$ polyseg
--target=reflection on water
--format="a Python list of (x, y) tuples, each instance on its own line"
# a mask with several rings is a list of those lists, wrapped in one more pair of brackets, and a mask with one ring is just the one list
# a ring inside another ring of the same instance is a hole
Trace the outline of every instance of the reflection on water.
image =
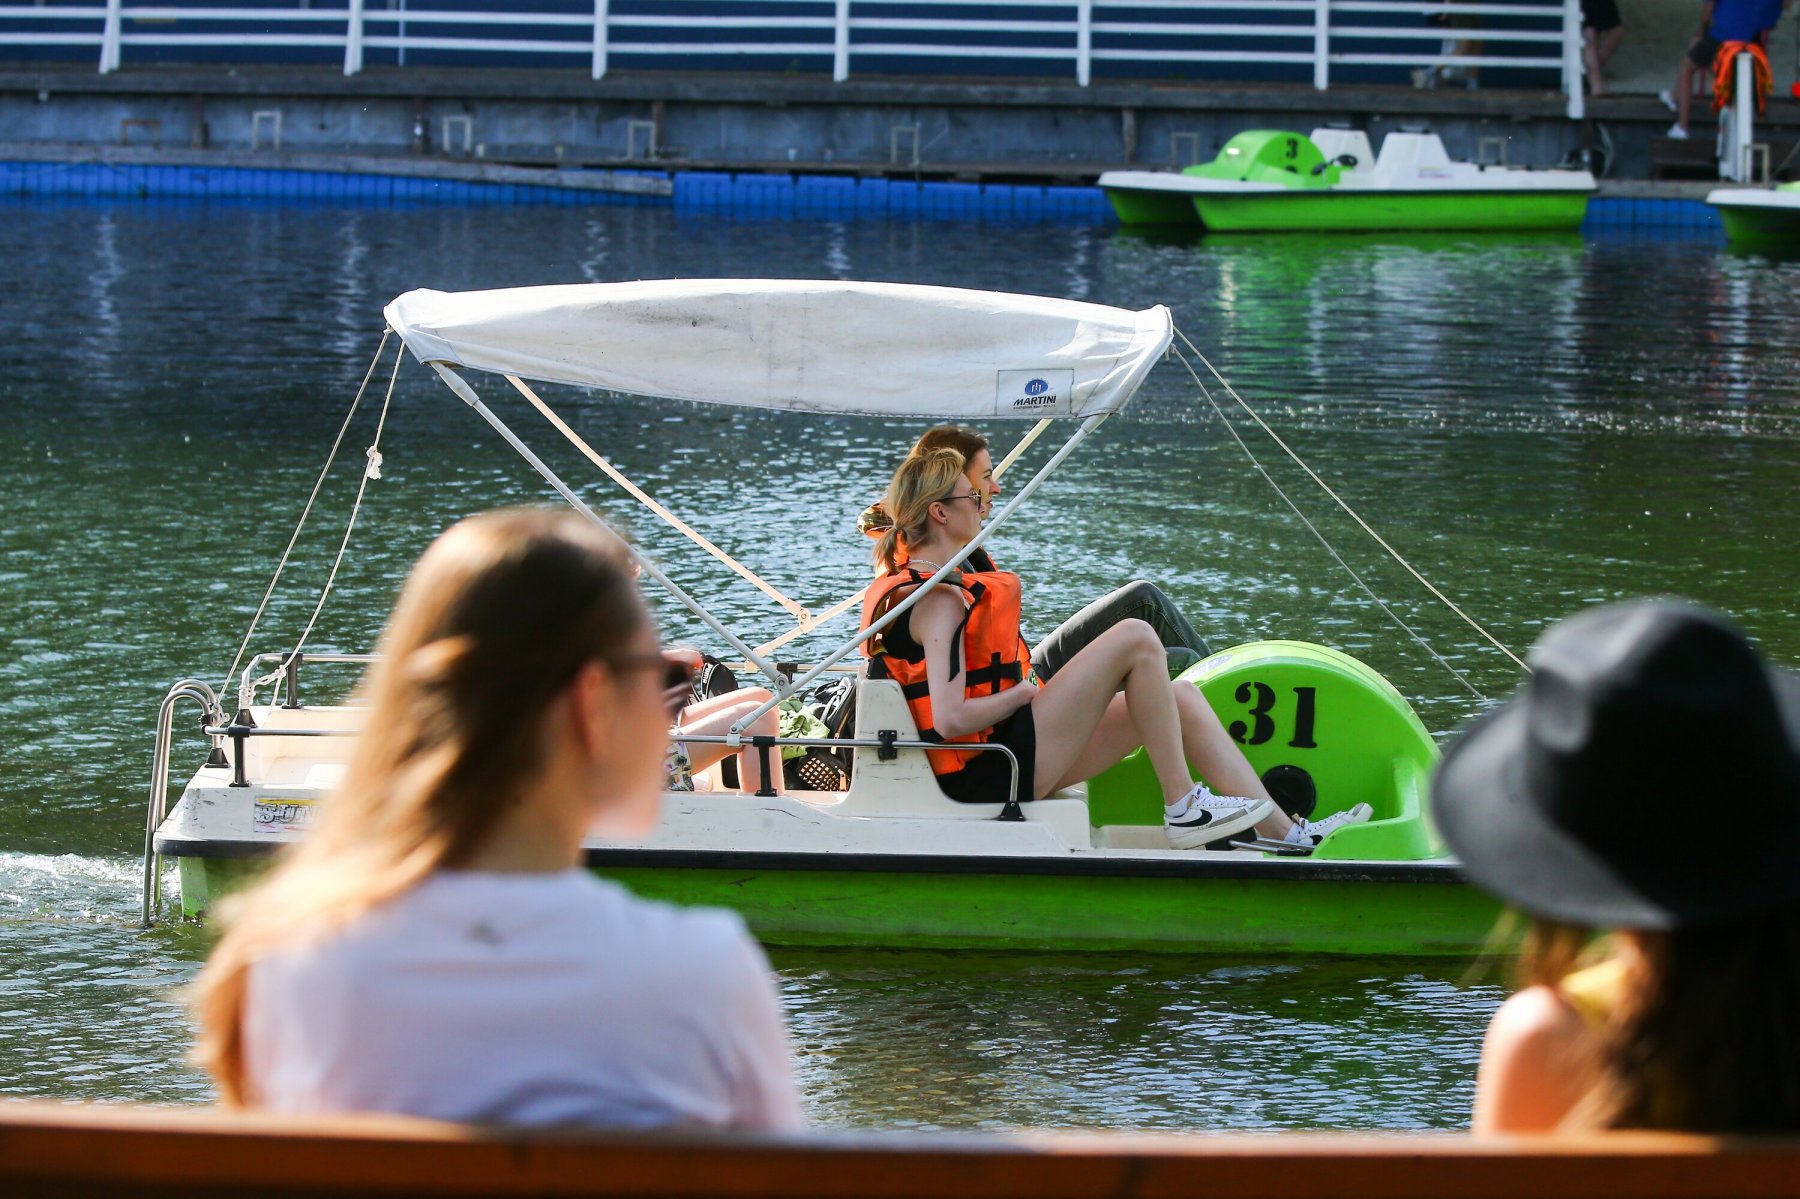
[[(203, 932), (132, 929), (154, 710), (173, 678), (223, 673), (377, 342), (380, 305), (403, 290), (702, 275), (870, 278), (1043, 292), (1138, 308), (1162, 302), (1248, 402), (1409, 558), (1510, 645), (1522, 650), (1549, 619), (1600, 600), (1650, 592), (1694, 594), (1736, 616), (1778, 661), (1800, 661), (1793, 545), (1800, 541), (1800, 400), (1789, 332), (1800, 318), (1800, 261), (1720, 251), (1716, 240), (1431, 237), (1159, 240), (1091, 228), (727, 220), (647, 209), (426, 209), (128, 204), (6, 204), (0, 448), (0, 1093), (200, 1101), (209, 1089), (184, 1061), (186, 1018), (171, 996), (204, 954)], [(813, 1113), (828, 1124), (1445, 1127), (1464, 1120), (1473, 1058), (1495, 989), (1457, 986), (1460, 963), (1237, 962), (808, 952), (778, 957)], [(1446, 732), (1483, 707), (1378, 611), (1274, 498), (1173, 363), (1001, 532), (996, 556), (1027, 577), (1028, 626), (1040, 635), (1092, 596), (1136, 575), (1161, 582), (1216, 646), (1267, 635), (1318, 640), (1356, 654), (1392, 679), (1434, 731)], [(871, 419), (827, 421), (563, 392), (553, 397), (577, 430), (649, 491), (799, 601), (817, 609), (855, 589), (869, 571), (856, 517), (917, 428)], [(367, 649), (407, 562), (451, 519), (482, 507), (552, 498), (539, 479), (431, 377), (409, 362), (395, 393), (382, 470), (312, 647)], [(1517, 683), (1512, 667), (1383, 555), (1230, 406), (1262, 460), (1359, 572), (1488, 696)], [(485, 384), (483, 395), (598, 507), (623, 523), (731, 625), (764, 637), (785, 628), (783, 613), (748, 585), (721, 576), (594, 472), (522, 403)], [(373, 428), (373, 407), (361, 414), (255, 648), (278, 649), (299, 634), (323, 582)], [(662, 604), (667, 633), (706, 640), (691, 617)], [(176, 753), (177, 776), (199, 757), (190, 731)]]

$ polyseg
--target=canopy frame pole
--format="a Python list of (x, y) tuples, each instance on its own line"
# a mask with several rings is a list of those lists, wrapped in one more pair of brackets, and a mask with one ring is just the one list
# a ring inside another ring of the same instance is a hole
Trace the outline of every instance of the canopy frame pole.
[(908, 611), (926, 594), (948, 578), (951, 573), (969, 558), (1035, 491), (1039, 486), (1110, 414), (1103, 412), (1086, 418), (1066, 442), (1020, 489), (969, 542), (910, 594), (867, 628), (826, 656), (803, 675), (776, 688), (772, 697), (733, 724), (728, 735), (741, 738), (743, 730), (787, 698), (808, 686), (870, 637), (891, 625), (899, 616)]
[(617, 532), (586, 503), (493, 412), (483, 403), (468, 382), (442, 363), (429, 363), (453, 392), (480, 415), (573, 507), (622, 544), (634, 562), (674, 598), (698, 617), (716, 634), (779, 687), (783, 680), (780, 672), (714, 617), (674, 582), (651, 560)]

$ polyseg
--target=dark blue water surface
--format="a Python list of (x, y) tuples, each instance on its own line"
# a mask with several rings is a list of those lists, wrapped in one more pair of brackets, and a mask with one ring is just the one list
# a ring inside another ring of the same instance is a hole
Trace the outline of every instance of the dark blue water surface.
[[(1522, 652), (1549, 620), (1598, 601), (1648, 593), (1689, 594), (1730, 612), (1781, 662), (1799, 661), (1800, 397), (1791, 331), (1800, 323), (1800, 263), (1729, 253), (1715, 239), (1287, 238), (1161, 242), (1089, 227), (749, 222), (647, 209), (441, 209), (10, 203), (0, 213), (0, 843), (0, 1094), (200, 1102), (210, 1088), (185, 1061), (189, 1029), (175, 994), (205, 951), (203, 929), (135, 930), (137, 861), (155, 708), (175, 677), (221, 679), (382, 334), (381, 305), (403, 290), (707, 275), (886, 279), (1035, 292), (1137, 308), (1161, 302), (1248, 404), (1406, 557), (1502, 641)], [(809, 1105), (822, 1124), (1453, 1128), (1465, 1122), (1481, 1028), (1501, 991), (1492, 983), (1460, 985), (1464, 963), (971, 956), (841, 951), (778, 954)], [(1216, 645), (1272, 635), (1317, 640), (1358, 655), (1392, 679), (1434, 731), (1450, 731), (1485, 703), (1403, 635), (1287, 509), (1177, 363), (1168, 363), (1001, 534), (996, 553), (1030, 580), (1029, 622), (1040, 633), (1097, 593), (1135, 575), (1161, 582)], [(856, 589), (868, 569), (854, 520), (916, 428), (871, 419), (827, 421), (565, 392), (551, 398), (583, 435), (668, 505), (805, 604), (817, 607)], [(376, 481), (311, 647), (367, 649), (405, 566), (439, 528), (471, 510), (554, 497), (525, 464), (426, 371), (409, 362), (397, 378)], [(1489, 698), (1511, 690), (1517, 670), (1360, 532), (1215, 384), (1212, 390), (1263, 465), (1374, 590)], [(785, 628), (780, 609), (695, 554), (586, 465), (529, 409), (490, 385), (484, 394), (597, 506), (629, 527), (730, 624), (766, 636)], [(290, 645), (308, 619), (340, 538), (388, 376), (383, 366), (254, 648)], [(668, 635), (700, 635), (691, 617), (663, 604)], [(177, 776), (196, 760), (191, 737), (177, 748)]]

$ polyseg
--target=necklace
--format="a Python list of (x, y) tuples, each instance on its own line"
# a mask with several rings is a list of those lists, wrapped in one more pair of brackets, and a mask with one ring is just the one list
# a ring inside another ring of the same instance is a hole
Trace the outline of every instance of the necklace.
[(942, 569), (941, 564), (933, 561), (915, 557), (908, 560), (908, 565), (915, 566), (922, 564), (930, 567), (934, 569)]

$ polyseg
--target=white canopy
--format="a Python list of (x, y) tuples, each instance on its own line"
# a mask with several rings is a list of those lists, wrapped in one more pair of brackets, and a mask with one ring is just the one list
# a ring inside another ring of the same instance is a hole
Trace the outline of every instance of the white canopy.
[(421, 362), (642, 395), (765, 408), (986, 421), (1098, 416), (1122, 409), (1171, 340), (1172, 322), (1166, 306), (1137, 312), (1068, 300), (951, 288), (882, 283), (799, 280), (656, 280), (450, 293), (415, 289), (387, 305), (386, 320)]

